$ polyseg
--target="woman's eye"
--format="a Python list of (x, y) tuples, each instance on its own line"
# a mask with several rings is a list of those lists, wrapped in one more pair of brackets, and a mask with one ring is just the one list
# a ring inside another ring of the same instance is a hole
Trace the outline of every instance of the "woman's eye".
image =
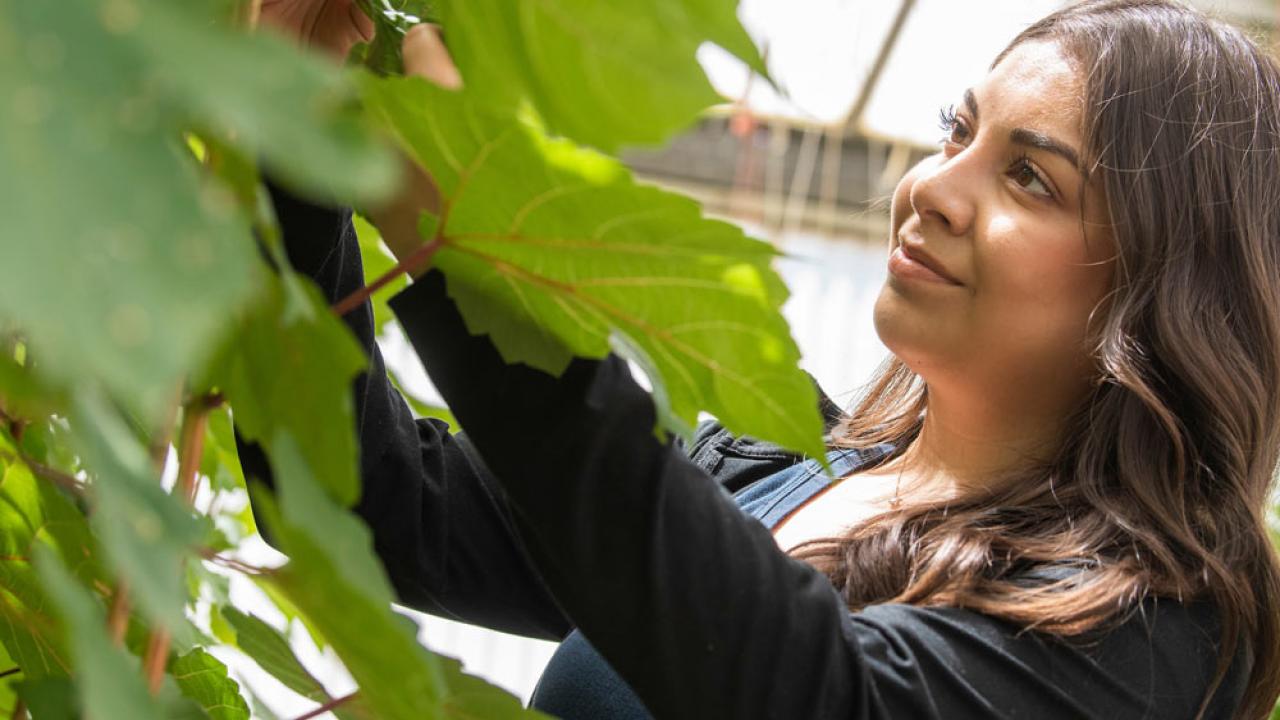
[(1053, 194), (1048, 185), (1039, 175), (1026, 158), (1020, 158), (1010, 172), (1011, 178), (1021, 187), (1036, 195), (1051, 198)]
[(969, 131), (963, 120), (959, 118), (954, 105), (940, 108), (939, 125), (946, 135), (940, 141), (944, 144), (951, 143), (962, 144), (969, 139)]

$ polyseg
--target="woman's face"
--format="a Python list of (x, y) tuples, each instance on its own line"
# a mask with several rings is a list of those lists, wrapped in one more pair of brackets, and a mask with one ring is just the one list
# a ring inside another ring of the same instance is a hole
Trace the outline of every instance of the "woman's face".
[[(1082, 394), (1093, 372), (1086, 340), (1086, 322), (1111, 286), (1114, 249), (1104, 223), (1105, 214), (1102, 193), (1091, 184), (1082, 191), (1080, 173), (1082, 82), (1078, 72), (1052, 42), (1030, 42), (1019, 45), (957, 104), (942, 151), (916, 165), (898, 184), (892, 201), (889, 275), (875, 306), (875, 325), (883, 343), (932, 387), (949, 385), (997, 400), (1000, 393), (1030, 402), (1063, 403)], [(1088, 238), (1080, 220), (1083, 206)], [(926, 270), (930, 265), (951, 280)]]

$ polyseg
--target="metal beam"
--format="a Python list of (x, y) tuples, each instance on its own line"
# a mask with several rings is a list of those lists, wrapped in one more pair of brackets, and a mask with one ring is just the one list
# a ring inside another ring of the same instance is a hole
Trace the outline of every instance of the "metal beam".
[(916, 4), (916, 0), (902, 0), (901, 4), (856, 98), (842, 124), (845, 134), (857, 127), (876, 87), (908, 17)]

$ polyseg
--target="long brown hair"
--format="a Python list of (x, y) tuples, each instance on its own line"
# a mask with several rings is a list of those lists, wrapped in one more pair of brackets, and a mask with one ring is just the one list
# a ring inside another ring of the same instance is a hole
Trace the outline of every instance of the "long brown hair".
[[(827, 572), (852, 609), (885, 602), (965, 607), (1047, 633), (1073, 637), (1121, 621), (1148, 597), (1212, 602), (1222, 631), (1217, 673), (1199, 710), (1202, 716), (1238, 650), (1254, 659), (1242, 707), (1243, 717), (1264, 717), (1280, 692), (1280, 568), (1266, 526), (1267, 503), (1280, 448), (1280, 73), (1272, 60), (1236, 29), (1170, 1), (1091, 0), (1063, 9), (1024, 30), (995, 61), (1026, 40), (1055, 41), (1085, 76), (1084, 146), (1087, 173), (1103, 186), (1118, 254), (1115, 287), (1091, 325), (1098, 382), (1068, 422), (1058, 453), (1050, 462), (1024, 469), (986, 494), (905, 506), (870, 519), (841, 537), (804, 544), (794, 553)], [(928, 404), (928, 387), (903, 362), (890, 357), (834, 434), (838, 445), (860, 448), (891, 441), (901, 451), (919, 433)], [(1067, 579), (1031, 586), (1017, 578), (1028, 569), (1065, 566), (1077, 571)]]

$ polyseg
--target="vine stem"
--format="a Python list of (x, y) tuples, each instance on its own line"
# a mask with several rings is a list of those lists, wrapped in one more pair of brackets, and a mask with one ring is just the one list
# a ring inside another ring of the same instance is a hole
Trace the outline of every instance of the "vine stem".
[(176, 490), (187, 506), (193, 506), (198, 486), (197, 470), (203, 457), (204, 441), (209, 413), (212, 407), (207, 397), (201, 397), (189, 404), (179, 443), (179, 466)]
[(26, 720), (29, 716), (24, 700), (19, 699), (15, 704), (11, 716), (12, 720)]
[(363, 286), (335, 303), (332, 307), (333, 312), (340, 317), (344, 316), (361, 305), (377, 291), (394, 280), (402, 273), (413, 274), (427, 267), (431, 259), (443, 244), (443, 239), (439, 236), (417, 249), (402, 260), (395, 266), (380, 276), (369, 285)]
[(210, 548), (200, 548), (196, 551), (204, 559), (247, 575), (260, 576), (269, 576), (275, 572), (274, 568), (254, 566), (233, 558), (222, 555)]
[(183, 386), (180, 382), (173, 392), (172, 410), (166, 414), (162, 424), (152, 439), (152, 443), (149, 449), (152, 461), (158, 475), (163, 475), (167, 462), (168, 454), (182, 401)]
[(159, 693), (167, 664), (171, 634), (167, 629), (160, 627), (153, 631), (149, 640), (143, 662), (144, 673), (147, 681), (149, 691), (155, 696)]
[(123, 646), (124, 641), (127, 630), (130, 610), (130, 602), (126, 582), (120, 579), (113, 594), (108, 617), (108, 631), (111, 639), (116, 646)]
[(295, 720), (310, 720), (331, 711), (344, 704), (352, 700), (358, 695), (358, 691), (341, 697), (333, 699), (318, 707), (294, 719)]
[(27, 420), (10, 415), (3, 406), (0, 406), (0, 421), (7, 425), (9, 431), (15, 442), (21, 443), (23, 433), (28, 424)]
[(261, 16), (262, 0), (248, 0), (245, 12), (245, 25), (247, 29), (251, 31), (256, 29), (259, 23)]
[[(143, 660), (143, 673), (152, 696), (158, 694), (167, 662), (171, 634), (165, 627), (156, 627), (151, 630)], [(163, 424), (153, 439), (150, 449), (152, 461), (158, 475), (163, 476), (166, 465), (179, 410), (183, 408), (182, 399), (185, 384), (179, 383), (174, 393), (173, 411), (167, 414)], [(127, 586), (119, 581), (113, 603), (118, 598), (123, 608), (123, 623), (127, 628), (128, 607), (130, 603)], [(183, 434), (191, 423), (184, 418)], [(183, 459), (180, 455), (179, 460), (180, 466)], [(118, 629), (111, 627), (113, 633)], [(109, 616), (109, 622), (115, 618)]]
[[(178, 443), (178, 476), (174, 491), (187, 507), (193, 506), (198, 486), (197, 471), (201, 462), (209, 412), (221, 402), (221, 397), (212, 395), (202, 395), (191, 400), (183, 408), (184, 416)], [(154, 696), (159, 692), (166, 667), (171, 641), (171, 633), (167, 628), (157, 627), (151, 633), (143, 664), (149, 689)]]
[(83, 496), (85, 492), (84, 484), (75, 477), (51, 467), (44, 465), (25, 455), (20, 455), (21, 459), (30, 469), (36, 477), (59, 486), (78, 496)]

